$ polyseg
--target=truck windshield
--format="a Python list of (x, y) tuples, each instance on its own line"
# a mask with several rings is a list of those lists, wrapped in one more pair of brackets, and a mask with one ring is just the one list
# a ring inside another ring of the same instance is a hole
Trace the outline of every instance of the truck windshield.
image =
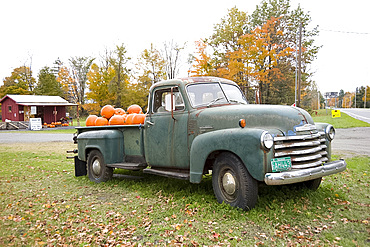
[(238, 87), (234, 85), (225, 83), (198, 83), (196, 84), (192, 84), (187, 87), (187, 93), (189, 97), (192, 107), (210, 106), (215, 104), (240, 103), (245, 104), (247, 103), (242, 93)]

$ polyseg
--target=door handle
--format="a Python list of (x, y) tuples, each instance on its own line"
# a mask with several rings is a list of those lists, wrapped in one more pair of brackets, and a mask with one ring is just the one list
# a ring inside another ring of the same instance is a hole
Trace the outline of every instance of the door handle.
[(154, 123), (148, 120), (146, 121), (148, 124), (153, 126), (154, 124)]

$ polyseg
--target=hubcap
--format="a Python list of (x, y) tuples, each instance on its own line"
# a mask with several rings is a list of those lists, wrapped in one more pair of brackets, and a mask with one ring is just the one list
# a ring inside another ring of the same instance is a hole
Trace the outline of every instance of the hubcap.
[(230, 172), (226, 172), (223, 176), (222, 180), (222, 184), (224, 189), (227, 194), (232, 195), (235, 193), (236, 189), (236, 182), (234, 177)]
[(101, 171), (101, 165), (98, 159), (96, 159), (93, 161), (92, 168), (92, 169), (95, 175), (99, 175)]

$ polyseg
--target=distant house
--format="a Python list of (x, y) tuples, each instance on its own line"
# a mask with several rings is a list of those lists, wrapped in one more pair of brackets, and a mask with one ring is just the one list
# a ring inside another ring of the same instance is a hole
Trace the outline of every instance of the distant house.
[(58, 121), (62, 118), (66, 117), (66, 106), (77, 106), (77, 104), (70, 103), (62, 98), (58, 96), (31, 95), (6, 95), (0, 100), (2, 113), (2, 121), (5, 122), (5, 120), (18, 121), (29, 121), (29, 117), (41, 118), (43, 122), (49, 123)]

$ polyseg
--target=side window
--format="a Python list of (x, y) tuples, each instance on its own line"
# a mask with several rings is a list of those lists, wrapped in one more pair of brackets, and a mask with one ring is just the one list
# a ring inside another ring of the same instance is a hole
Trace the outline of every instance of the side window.
[(12, 111), (12, 106), (10, 104), (8, 107), (8, 112), (11, 113)]
[[(153, 108), (153, 112), (156, 113), (170, 112), (171, 110), (171, 88), (167, 88), (165, 89), (161, 89), (154, 91)], [(177, 87), (173, 88), (173, 99), (172, 101), (174, 105), (173, 107), (174, 111), (180, 111), (185, 109), (184, 102), (182, 96)]]

